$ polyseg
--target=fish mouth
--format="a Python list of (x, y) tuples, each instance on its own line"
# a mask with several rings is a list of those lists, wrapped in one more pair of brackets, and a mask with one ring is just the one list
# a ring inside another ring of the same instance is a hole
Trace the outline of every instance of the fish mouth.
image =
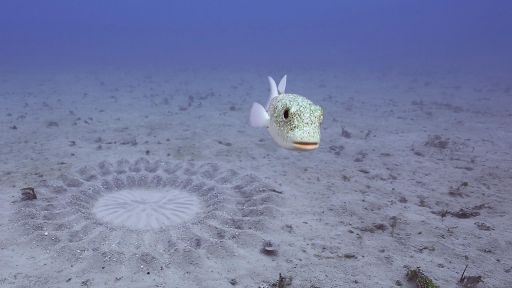
[(319, 143), (317, 142), (293, 142), (293, 146), (295, 149), (302, 150), (311, 150), (316, 149), (319, 145)]

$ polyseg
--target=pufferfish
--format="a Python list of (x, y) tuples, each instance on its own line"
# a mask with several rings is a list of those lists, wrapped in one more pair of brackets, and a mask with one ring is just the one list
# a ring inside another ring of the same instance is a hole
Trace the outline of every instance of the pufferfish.
[(295, 94), (289, 94), (285, 93), (287, 75), (280, 80), (278, 87), (272, 77), (268, 77), (270, 88), (270, 96), (265, 109), (260, 103), (253, 103), (250, 114), (250, 124), (254, 127), (266, 127), (274, 140), (280, 146), (288, 149), (301, 150), (312, 150), (318, 147), (320, 142), (320, 126), (323, 120), (323, 112), (322, 108), (303, 96)]

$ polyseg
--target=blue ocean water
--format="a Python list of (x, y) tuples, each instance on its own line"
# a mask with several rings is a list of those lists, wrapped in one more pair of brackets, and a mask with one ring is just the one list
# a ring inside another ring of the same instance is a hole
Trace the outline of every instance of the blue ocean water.
[(442, 66), (490, 69), (509, 69), (512, 65), (510, 54), (512, 47), (512, 4), (506, 0), (392, 1), (371, 0), (367, 1), (267, 1), (158, 1), (67, 1), (63, 0), (43, 1), (16, 1), (6, 0), (1, 2), (0, 17), (0, 64), (22, 67), (112, 65), (134, 66), (203, 65), (237, 66), (248, 67), (256, 65), (305, 65), (309, 67), (332, 66), (411, 66), (417, 69)]

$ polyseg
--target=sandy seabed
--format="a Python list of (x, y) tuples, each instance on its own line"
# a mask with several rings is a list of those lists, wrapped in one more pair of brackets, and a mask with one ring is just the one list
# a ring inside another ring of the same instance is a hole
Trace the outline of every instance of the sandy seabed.
[[(265, 71), (242, 71), (213, 69), (148, 72), (129, 72), (112, 69), (77, 73), (24, 73), (8, 70), (0, 72), (0, 287), (255, 287), (275, 284), (281, 272), (290, 287), (415, 287), (404, 277), (408, 268), (420, 268), (441, 287), (455, 287), (467, 264), (466, 275), (481, 276), (483, 281), (476, 287), (510, 287), (512, 274), (512, 78), (501, 75), (472, 75), (451, 73), (428, 75), (388, 72), (288, 71), (288, 91), (304, 95), (324, 108), (321, 148), (311, 152), (285, 151), (274, 144), (266, 130), (248, 127), (248, 113), (252, 102), (266, 103), (268, 92)], [(21, 201), (20, 188), (35, 187), (38, 199)]]

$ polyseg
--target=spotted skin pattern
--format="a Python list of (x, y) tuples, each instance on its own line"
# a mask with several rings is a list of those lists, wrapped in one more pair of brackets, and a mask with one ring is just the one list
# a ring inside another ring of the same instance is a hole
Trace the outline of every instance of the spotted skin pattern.
[[(323, 119), (323, 112), (322, 108), (303, 96), (295, 94), (282, 94), (273, 98), (270, 103), (268, 112), (270, 117), (269, 131), (275, 139), (279, 139), (281, 145), (289, 148), (293, 148), (293, 143), (297, 142), (302, 143), (320, 143), (320, 125)], [(286, 109), (288, 111), (286, 116), (285, 113)]]

